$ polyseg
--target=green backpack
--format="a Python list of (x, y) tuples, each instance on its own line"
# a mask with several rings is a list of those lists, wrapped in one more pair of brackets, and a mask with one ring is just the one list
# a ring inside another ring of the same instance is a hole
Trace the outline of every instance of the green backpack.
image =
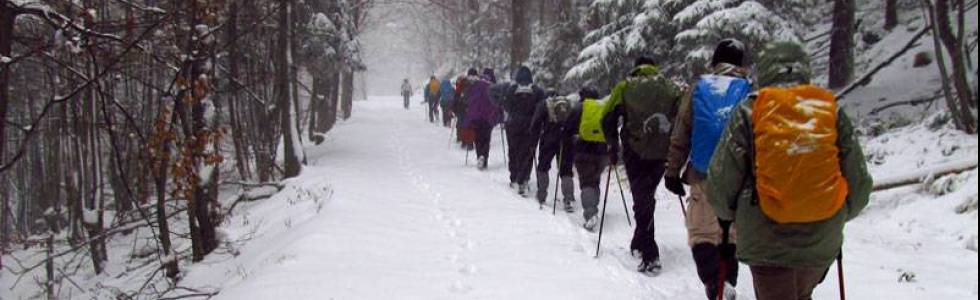
[(625, 122), (623, 126), (623, 138), (630, 148), (642, 158), (649, 160), (662, 160), (666, 158), (673, 124), (682, 93), (681, 89), (671, 80), (660, 74), (653, 75), (629, 77), (623, 90), (622, 102), (624, 106)]

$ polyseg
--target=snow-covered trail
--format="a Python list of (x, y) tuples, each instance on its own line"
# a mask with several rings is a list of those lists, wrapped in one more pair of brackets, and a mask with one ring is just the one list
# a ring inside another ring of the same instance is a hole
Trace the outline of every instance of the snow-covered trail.
[[(411, 112), (400, 108), (400, 98), (379, 98), (357, 104), (356, 117), (334, 130), (324, 146), (306, 148), (311, 163), (300, 178), (304, 182), (327, 181), (335, 193), (319, 214), (285, 234), (292, 236), (276, 245), (275, 263), (263, 263), (260, 269), (250, 270), (247, 280), (224, 287), (219, 299), (331, 299), (415, 298), (420, 299), (578, 299), (699, 298), (700, 291), (684, 238), (680, 211), (664, 210), (659, 215), (667, 225), (660, 226), (662, 239), (666, 270), (660, 278), (649, 278), (632, 271), (637, 262), (626, 251), (631, 233), (617, 192), (610, 197), (601, 258), (593, 258), (597, 235), (581, 229), (580, 207), (575, 213), (552, 215), (550, 206), (540, 211), (534, 198), (521, 198), (507, 187), (507, 170), (501, 158), (499, 135), (495, 133), (488, 172), (475, 170), (471, 153), (470, 166), (464, 166), (465, 152), (449, 145), (449, 130), (427, 123), (415, 102)], [(676, 200), (659, 208), (676, 208)]]
[[(507, 185), (508, 179), (500, 148), (499, 134), (495, 130), (488, 171), (476, 171), (471, 152), (468, 166), (464, 166), (466, 153), (450, 143), (449, 129), (428, 122), (416, 100), (410, 112), (401, 108), (401, 98), (377, 97), (365, 102), (355, 102), (355, 118), (338, 125), (322, 146), (306, 146), (309, 163), (300, 177), (287, 181), (288, 188), (275, 197), (243, 207), (226, 230), (230, 239), (250, 239), (235, 258), (216, 256), (195, 267), (184, 280), (211, 284), (220, 289), (219, 299), (704, 299), (687, 242), (678, 200), (660, 187), (655, 225), (665, 270), (657, 277), (646, 277), (633, 271), (638, 261), (630, 256), (627, 249), (631, 234), (615, 182), (609, 199), (601, 257), (593, 258), (597, 235), (581, 229), (581, 207), (572, 214), (551, 215), (551, 199), (542, 211), (533, 198), (519, 198)], [(954, 299), (976, 294), (977, 253), (953, 247), (928, 232), (899, 237), (880, 230), (894, 212), (884, 201), (872, 212), (848, 226), (846, 243), (848, 296), (863, 299), (886, 297), (897, 299), (945, 298)], [(832, 269), (826, 280), (816, 291), (816, 299), (837, 299), (836, 269)], [(740, 299), (753, 299), (751, 277), (746, 266), (742, 265), (738, 288)], [(898, 283), (899, 269), (913, 270), (918, 276), (915, 282)]]

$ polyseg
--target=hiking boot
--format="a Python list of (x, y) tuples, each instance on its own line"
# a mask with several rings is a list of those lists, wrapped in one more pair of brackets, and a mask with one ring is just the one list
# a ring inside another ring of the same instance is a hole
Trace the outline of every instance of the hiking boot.
[(728, 300), (735, 300), (736, 298), (736, 292), (735, 287), (730, 284), (729, 282), (725, 282), (723, 290), (723, 299)]
[(599, 219), (597, 215), (594, 215), (585, 221), (583, 225), (583, 228), (591, 232), (595, 232), (595, 226), (599, 223)]
[(528, 184), (524, 183), (522, 183), (518, 185), (518, 194), (523, 197), (528, 197), (529, 195), (529, 188)]
[(478, 158), (477, 167), (480, 170), (486, 170), (487, 168), (487, 158), (486, 156), (482, 156)]
[(565, 200), (564, 203), (564, 209), (566, 213), (573, 213), (575, 210), (573, 203), (573, 200)]
[(659, 259), (660, 258), (656, 258), (651, 260), (643, 260), (637, 268), (637, 271), (644, 274), (648, 276), (655, 276), (659, 274), (662, 269), (662, 265)]

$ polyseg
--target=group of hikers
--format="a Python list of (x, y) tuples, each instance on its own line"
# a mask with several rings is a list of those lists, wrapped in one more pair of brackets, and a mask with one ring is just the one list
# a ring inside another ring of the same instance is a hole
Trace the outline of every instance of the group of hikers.
[[(813, 289), (824, 280), (833, 261), (841, 259), (844, 223), (855, 217), (867, 204), (873, 184), (851, 122), (830, 91), (810, 84), (811, 74), (807, 53), (798, 43), (780, 42), (766, 45), (756, 57), (753, 76), (747, 71), (745, 46), (734, 38), (719, 41), (712, 55), (708, 73), (698, 76), (690, 87), (669, 78), (658, 69), (656, 62), (646, 56), (636, 59), (634, 68), (604, 98), (592, 87), (583, 87), (575, 94), (563, 95), (535, 86), (531, 69), (521, 66), (514, 74), (512, 83), (497, 83), (492, 68), (479, 73), (474, 68), (454, 81), (432, 77), (425, 89), (430, 121), (436, 122), (436, 111), (442, 108), (443, 125), (449, 127), (455, 117), (457, 140), (464, 149), (476, 149), (477, 169), (486, 170), (492, 133), (496, 125), (503, 123), (511, 188), (526, 198), (532, 193), (529, 184), (532, 168), (536, 176), (535, 196), (540, 205), (547, 202), (552, 161), (558, 162), (554, 200), (557, 206), (559, 186), (565, 211), (575, 212), (574, 175), (578, 178), (584, 228), (592, 232), (599, 223), (600, 182), (605, 171), (607, 196), (612, 174), (620, 163), (625, 167), (633, 203), (634, 233), (629, 248), (640, 261), (637, 271), (654, 276), (663, 269), (655, 233), (656, 190), (662, 179), (667, 190), (688, 200), (682, 206), (691, 250), (707, 299), (734, 299), (740, 262), (749, 266), (757, 299), (810, 299)], [(403, 87), (406, 109), (411, 89)]]

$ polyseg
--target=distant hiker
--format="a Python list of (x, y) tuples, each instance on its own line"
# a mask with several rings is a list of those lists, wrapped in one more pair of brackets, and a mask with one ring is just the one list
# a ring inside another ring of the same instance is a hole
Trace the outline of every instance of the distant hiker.
[[(661, 271), (661, 265), (659, 248), (655, 238), (654, 212), (656, 207), (655, 193), (664, 173), (664, 165), (675, 115), (683, 92), (672, 80), (661, 74), (651, 58), (640, 57), (626, 79), (618, 83), (613, 89), (606, 107), (607, 112), (603, 125), (614, 155), (622, 148), (623, 158), (633, 200), (633, 212), (637, 224), (629, 248), (642, 259), (637, 270), (648, 275), (655, 275)], [(617, 128), (621, 116), (623, 120), (622, 133)], [(615, 158), (612, 163), (617, 164)]]
[(468, 79), (471, 76), (478, 76), (476, 69), (469, 69), (466, 75), (459, 76), (456, 81), (455, 96), (451, 105), (452, 107), (453, 113), (457, 119), (456, 124), (456, 131), (457, 141), (463, 149), (470, 150), (474, 148), (473, 141), (464, 139), (464, 134), (468, 129), (464, 127), (468, 105), (467, 104), (468, 101), (466, 95), (467, 87), (469, 86)]
[(583, 212), (584, 222), (583, 226), (586, 230), (593, 231), (599, 220), (598, 211), (601, 175), (610, 161), (610, 147), (607, 143), (602, 127), (603, 111), (603, 101), (597, 100), (598, 94), (593, 88), (583, 88), (579, 93), (580, 101), (566, 121), (563, 136), (572, 137), (575, 142), (575, 148), (574, 167), (579, 178), (580, 188), (580, 196)]
[(456, 92), (450, 80), (448, 75), (440, 82), (439, 103), (440, 107), (442, 111), (442, 116), (443, 126), (448, 127), (452, 126), (452, 121), (453, 115), (451, 105), (455, 98)]
[(530, 191), (528, 184), (531, 170), (534, 163), (534, 150), (536, 146), (535, 138), (529, 129), (537, 106), (545, 97), (544, 91), (533, 83), (533, 75), (529, 67), (521, 66), (514, 75), (515, 83), (507, 85), (503, 95), (500, 99), (500, 104), (507, 116), (505, 124), (508, 150), (508, 168), (510, 172), (510, 186), (516, 189), (521, 196), (528, 196)]
[(812, 291), (823, 279), (833, 261), (841, 252), (844, 224), (857, 216), (868, 203), (872, 183), (861, 147), (851, 122), (830, 91), (809, 84), (811, 74), (807, 54), (799, 44), (783, 42), (770, 45), (763, 50), (757, 64), (759, 86), (766, 87), (736, 107), (718, 145), (710, 164), (705, 192), (714, 211), (726, 227), (734, 219), (736, 229), (741, 233), (737, 249), (738, 259), (751, 267), (756, 299), (810, 299)]
[(491, 102), (489, 90), (491, 84), (487, 78), (474, 75), (469, 75), (467, 79), (466, 95), (467, 109), (465, 120), (464, 128), (472, 129), (475, 134), (475, 144), (478, 162), (477, 167), (482, 170), (486, 170), (493, 127), (500, 122), (502, 113), (498, 107)]
[(440, 84), (435, 76), (431, 76), (424, 90), (425, 97), (425, 101), (428, 107), (428, 115), (430, 123), (434, 123), (437, 118), (439, 102), (440, 102)]
[(496, 78), (494, 69), (490, 68), (485, 68), (482, 70), (482, 74), (483, 78), (492, 84), (496, 84), (497, 82), (497, 78)]
[(403, 97), (403, 103), (405, 110), (409, 109), (410, 100), (409, 102), (409, 100), (412, 95), (412, 88), (409, 82), (409, 79), (405, 78), (401, 86), (401, 94)]
[[(722, 245), (723, 231), (709, 205), (712, 200), (704, 192), (712, 187), (704, 182), (712, 156), (733, 108), (751, 92), (752, 87), (743, 68), (744, 45), (737, 40), (725, 39), (717, 45), (711, 61), (712, 73), (700, 76), (693, 88), (682, 99), (671, 138), (664, 185), (672, 192), (683, 197), (686, 193), (683, 187), (684, 182), (690, 185), (691, 194), (688, 199), (686, 225), (688, 232), (688, 240), (696, 265), (699, 277), (705, 287), (706, 294), (709, 299), (716, 299), (720, 288), (728, 296), (734, 297), (734, 287), (737, 283), (738, 265), (734, 257), (735, 231), (729, 232), (728, 245)], [(727, 279), (724, 287), (719, 286), (719, 276), (723, 273)], [(681, 169), (686, 170), (681, 178)], [(739, 169), (728, 169), (732, 172)]]
[(538, 104), (531, 122), (530, 131), (533, 139), (539, 140), (538, 145), (539, 152), (536, 173), (537, 191), (536, 196), (539, 203), (544, 203), (548, 195), (549, 177), (548, 173), (551, 168), (552, 160), (557, 161), (559, 179), (561, 191), (563, 197), (564, 209), (568, 212), (574, 211), (573, 203), (575, 199), (574, 194), (573, 170), (575, 152), (573, 139), (562, 135), (566, 121), (573, 111), (573, 107), (577, 105), (568, 97), (558, 95), (554, 93), (549, 93), (549, 97)]

